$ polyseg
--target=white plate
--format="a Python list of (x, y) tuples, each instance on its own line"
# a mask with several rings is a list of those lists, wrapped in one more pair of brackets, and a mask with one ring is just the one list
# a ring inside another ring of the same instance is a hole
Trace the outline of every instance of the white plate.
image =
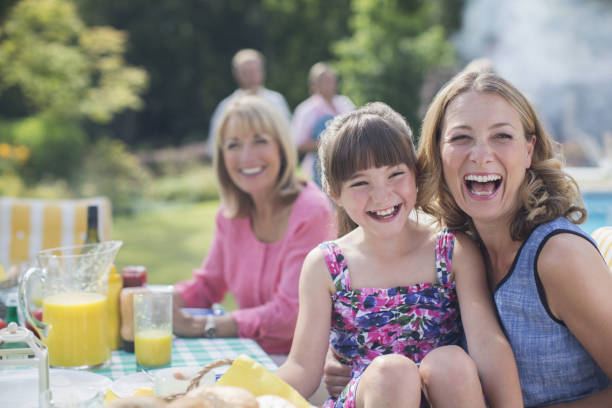
[(65, 369), (50, 369), (50, 387), (52, 392), (53, 402), (58, 406), (81, 407), (94, 407), (103, 405), (105, 393), (112, 383), (112, 380), (102, 375), (86, 371)]
[(126, 375), (119, 378), (112, 383), (110, 387), (110, 390), (119, 397), (123, 398), (131, 396), (140, 388), (153, 388), (153, 381), (145, 373), (141, 372), (137, 372), (132, 374)]
[[(86, 371), (51, 368), (50, 373), (50, 387), (54, 400), (58, 405), (67, 404), (74, 406), (88, 402), (92, 404), (96, 401), (103, 401), (104, 394), (113, 381), (104, 376)], [(38, 406), (38, 392), (32, 392), (38, 389), (38, 369), (18, 369), (0, 374), (0, 393), (2, 404), (9, 406), (29, 408)]]

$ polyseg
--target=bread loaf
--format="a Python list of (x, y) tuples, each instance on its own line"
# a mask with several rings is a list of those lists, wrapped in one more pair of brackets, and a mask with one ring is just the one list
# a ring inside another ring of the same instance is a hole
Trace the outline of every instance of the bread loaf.
[(148, 396), (134, 396), (130, 397), (116, 399), (110, 402), (106, 407), (109, 408), (167, 408), (167, 403), (160, 399), (154, 397)]
[[(250, 392), (243, 388), (230, 386), (214, 385), (202, 385), (189, 392), (184, 398), (189, 397), (197, 397), (202, 399), (209, 403), (211, 408), (259, 408), (258, 403), (254, 395)], [(208, 408), (209, 406), (205, 405), (203, 407)]]
[(214, 407), (210, 403), (203, 399), (199, 397), (189, 397), (185, 396), (175, 400), (168, 405), (167, 408), (209, 408)]
[(260, 408), (297, 408), (292, 403), (285, 399), (281, 397), (275, 395), (271, 395), (261, 395), (256, 398)]

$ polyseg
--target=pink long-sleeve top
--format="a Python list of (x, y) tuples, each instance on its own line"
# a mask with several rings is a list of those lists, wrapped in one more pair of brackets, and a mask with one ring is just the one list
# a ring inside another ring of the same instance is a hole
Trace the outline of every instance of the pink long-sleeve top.
[(186, 307), (209, 307), (214, 303), (222, 300), (228, 290), (234, 295), (239, 309), (230, 313), (238, 326), (238, 337), (253, 338), (268, 354), (287, 354), (290, 348), (298, 312), (298, 289), (299, 277), (303, 262), (308, 252), (322, 242), (332, 238), (332, 208), (328, 199), (314, 183), (308, 182), (294, 202), (286, 232), (280, 241), (269, 243), (260, 242), (253, 232), (249, 217), (229, 219), (224, 216), (221, 208), (216, 217), (216, 231), (209, 251), (201, 267), (193, 271), (193, 279), (174, 285), (182, 296)]

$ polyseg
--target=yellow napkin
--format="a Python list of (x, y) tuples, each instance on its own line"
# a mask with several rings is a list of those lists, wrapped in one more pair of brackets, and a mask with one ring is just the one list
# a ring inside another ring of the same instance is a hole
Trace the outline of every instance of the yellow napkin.
[(268, 370), (262, 365), (249, 357), (245, 355), (240, 355), (232, 364), (228, 370), (219, 378), (216, 384), (240, 387), (244, 388), (251, 392), (256, 396), (268, 394), (276, 395), (289, 401), (299, 408), (311, 408), (312, 406), (292, 387), (280, 378)]

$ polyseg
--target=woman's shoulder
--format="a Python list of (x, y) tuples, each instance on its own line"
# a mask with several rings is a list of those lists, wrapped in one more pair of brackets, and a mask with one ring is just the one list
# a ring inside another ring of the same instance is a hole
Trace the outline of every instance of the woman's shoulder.
[(249, 217), (247, 216), (230, 216), (226, 208), (221, 204), (218, 209), (216, 215), (216, 224), (217, 232), (226, 231), (236, 230), (240, 230), (245, 228), (249, 228), (250, 224)]
[(563, 232), (550, 236), (541, 247), (537, 262), (540, 270), (540, 277), (548, 271), (555, 271), (553, 275), (558, 276), (559, 272), (573, 267), (577, 270), (585, 270), (584, 266), (590, 261), (594, 261), (599, 262), (601, 257), (595, 245), (585, 236), (572, 232)]

